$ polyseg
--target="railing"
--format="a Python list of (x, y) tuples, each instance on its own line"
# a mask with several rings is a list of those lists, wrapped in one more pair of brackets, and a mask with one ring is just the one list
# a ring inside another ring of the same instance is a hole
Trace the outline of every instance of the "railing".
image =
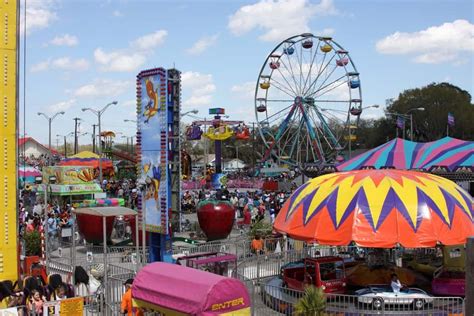
[[(251, 296), (253, 305), (252, 315), (275, 315), (279, 314), (294, 315), (294, 305), (303, 296), (304, 292), (283, 287), (281, 282), (277, 278), (281, 272), (281, 268), (288, 263), (298, 261), (308, 257), (336, 255), (346, 258), (358, 249), (354, 247), (307, 246), (300, 249), (292, 249), (275, 253), (268, 252), (265, 254), (246, 257), (239, 261), (234, 276), (245, 283)], [(421, 294), (409, 298), (397, 297), (391, 300), (388, 295), (381, 295), (373, 297), (367, 297), (354, 295), (332, 294), (326, 294), (327, 300), (323, 315), (450, 315), (464, 315), (465, 301), (458, 297), (433, 297)]]
[[(326, 294), (326, 301), (320, 310), (326, 315), (427, 315), (463, 315), (465, 306), (463, 298), (455, 297), (431, 297), (422, 295), (405, 298), (398, 297), (392, 298), (387, 295), (381, 295), (374, 297), (368, 297), (352, 295), (334, 294)], [(304, 292), (262, 283), (259, 286), (258, 298), (261, 300), (255, 304), (255, 311), (254, 315), (275, 315), (277, 312), (286, 315), (293, 315), (295, 311), (295, 306), (299, 300), (304, 296)]]

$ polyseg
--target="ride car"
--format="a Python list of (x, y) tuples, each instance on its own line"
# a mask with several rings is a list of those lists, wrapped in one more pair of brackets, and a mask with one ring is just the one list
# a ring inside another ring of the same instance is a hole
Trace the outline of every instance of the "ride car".
[(404, 288), (399, 292), (394, 292), (390, 286), (386, 285), (372, 285), (356, 291), (358, 307), (370, 306), (374, 309), (378, 310), (386, 308), (395, 308), (411, 306), (414, 310), (422, 310), (426, 305), (433, 304), (434, 298), (421, 289), (417, 288)]

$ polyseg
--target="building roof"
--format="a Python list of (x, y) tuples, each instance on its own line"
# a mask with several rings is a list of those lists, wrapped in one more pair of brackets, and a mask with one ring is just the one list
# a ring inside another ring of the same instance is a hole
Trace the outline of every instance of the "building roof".
[(19, 138), (18, 141), (18, 145), (19, 147), (24, 145), (28, 142), (32, 142), (39, 146), (43, 148), (47, 151), (49, 151), (53, 154), (57, 155), (61, 155), (58, 151), (52, 148), (48, 148), (48, 147), (38, 142), (38, 141), (31, 137), (26, 137), (22, 138)]

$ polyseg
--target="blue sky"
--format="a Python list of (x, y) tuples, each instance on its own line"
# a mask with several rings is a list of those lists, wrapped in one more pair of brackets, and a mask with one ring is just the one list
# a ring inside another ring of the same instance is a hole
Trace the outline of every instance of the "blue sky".
[[(161, 66), (168, 68), (175, 66), (183, 72), (183, 110), (198, 109), (200, 117), (208, 116), (208, 107), (224, 107), (232, 118), (255, 122), (253, 95), (260, 68), (271, 50), (287, 37), (309, 31), (317, 35), (329, 35), (349, 52), (360, 74), (364, 106), (376, 104), (384, 105), (386, 99), (395, 97), (405, 89), (419, 87), (435, 82), (447, 81), (473, 93), (474, 22), (472, 1), (409, 1), (405, 0), (389, 1), (298, 0), (286, 1), (163, 1), (27, 0), (26, 133), (46, 144), (48, 132), (46, 120), (36, 114), (39, 110), (50, 115), (62, 109), (67, 113), (53, 122), (53, 146), (57, 134), (66, 134), (74, 130), (73, 117), (82, 117), (81, 130), (90, 133), (96, 117), (80, 110), (83, 106), (98, 108), (116, 99), (119, 104), (108, 109), (103, 121), (103, 130), (114, 130), (128, 136), (134, 135), (134, 124), (124, 123), (122, 119), (135, 119), (135, 78), (140, 70)], [(370, 109), (364, 112), (365, 117), (382, 116), (383, 109)], [(83, 136), (80, 143), (90, 143), (90, 136)]]

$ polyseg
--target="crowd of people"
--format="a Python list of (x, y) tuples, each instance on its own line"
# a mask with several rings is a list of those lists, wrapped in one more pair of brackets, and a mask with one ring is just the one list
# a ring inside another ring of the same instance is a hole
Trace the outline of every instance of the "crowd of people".
[(76, 266), (73, 275), (73, 282), (68, 282), (59, 274), (51, 274), (45, 281), (42, 277), (36, 276), (29, 276), (20, 281), (15, 282), (9, 281), (0, 282), (0, 309), (11, 308), (16, 308), (18, 315), (23, 316), (43, 315), (46, 302), (57, 302), (68, 298), (77, 297), (84, 297), (85, 303), (90, 303), (90, 297), (100, 291), (101, 286), (100, 275), (95, 274), (93, 269), (89, 275), (82, 266)]

